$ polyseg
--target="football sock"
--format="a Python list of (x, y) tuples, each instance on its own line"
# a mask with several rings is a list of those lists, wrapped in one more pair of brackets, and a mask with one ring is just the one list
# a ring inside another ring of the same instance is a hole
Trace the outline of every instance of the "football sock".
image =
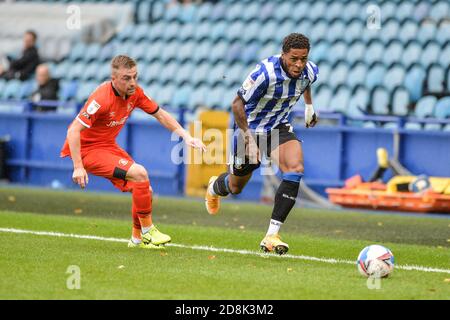
[(271, 219), (270, 222), (268, 230), (266, 234), (267, 235), (273, 235), (278, 234), (279, 230), (283, 223), (282, 222)]
[[(150, 185), (149, 181), (145, 181), (141, 182), (135, 182), (134, 185), (132, 195), (133, 206), (138, 217), (142, 231), (142, 233), (146, 233), (152, 225), (152, 194), (150, 189)], [(143, 231), (145, 228), (146, 232)]]
[(210, 191), (212, 195), (226, 196), (231, 193), (231, 191), (229, 187), (229, 183), (228, 178), (229, 180), (229, 174), (227, 173), (223, 173), (217, 178), (212, 187)]
[(284, 223), (289, 213), (295, 204), (298, 193), (300, 181), (303, 175), (302, 173), (291, 172), (283, 173), (283, 179), (276, 193), (274, 206), (271, 219), (277, 221)]

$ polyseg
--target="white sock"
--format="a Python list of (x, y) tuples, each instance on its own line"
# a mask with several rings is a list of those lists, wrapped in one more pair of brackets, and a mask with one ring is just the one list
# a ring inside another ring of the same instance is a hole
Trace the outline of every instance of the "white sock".
[(142, 225), (141, 229), (141, 233), (144, 234), (148, 233), (149, 231), (153, 226), (153, 223), (152, 225), (148, 227), (143, 227)]
[(143, 241), (140, 239), (138, 239), (134, 237), (131, 238), (131, 239), (134, 244), (139, 244)]
[(272, 219), (271, 218), (268, 230), (266, 234), (267, 235), (271, 235), (278, 234), (279, 230), (283, 223)]
[(214, 192), (213, 183), (208, 187), (208, 190), (209, 194), (213, 196), (217, 196), (218, 195)]

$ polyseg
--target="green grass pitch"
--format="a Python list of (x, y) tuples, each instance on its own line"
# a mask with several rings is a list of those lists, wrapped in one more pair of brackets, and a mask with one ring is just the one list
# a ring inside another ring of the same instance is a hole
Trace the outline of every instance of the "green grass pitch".
[[(271, 207), (246, 203), (224, 202), (219, 216), (208, 216), (201, 199), (179, 199), (158, 197), (154, 199), (154, 221), (162, 231), (171, 235), (174, 243), (163, 251), (155, 251), (127, 248), (126, 243), (131, 231), (130, 197), (119, 195), (12, 188), (0, 188), (0, 272), (0, 299), (257, 299), (450, 299), (450, 220), (448, 216), (436, 217), (387, 214), (370, 214), (353, 211), (330, 211), (295, 208), (282, 228), (283, 239), (290, 244), (289, 255), (284, 257), (259, 252), (259, 243), (266, 230), (271, 211)], [(375, 242), (391, 249), (395, 256), (396, 268), (391, 276), (377, 283), (369, 282), (359, 274), (354, 262), (362, 248)], [(73, 274), (67, 272), (71, 265), (80, 269), (79, 289), (69, 289)], [(94, 236), (97, 238), (83, 238), (79, 236)]]

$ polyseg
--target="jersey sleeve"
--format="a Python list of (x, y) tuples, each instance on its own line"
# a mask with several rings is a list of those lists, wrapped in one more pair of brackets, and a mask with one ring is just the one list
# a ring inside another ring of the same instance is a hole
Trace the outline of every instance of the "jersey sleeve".
[(158, 104), (152, 99), (140, 88), (139, 91), (139, 98), (138, 98), (136, 106), (141, 109), (145, 112), (149, 114), (153, 114), (157, 112), (159, 108)]
[(258, 100), (266, 93), (269, 83), (267, 72), (262, 64), (258, 64), (254, 70), (250, 73), (242, 85), (239, 89), (237, 93), (245, 103), (247, 103), (252, 100)]
[(75, 119), (87, 128), (91, 128), (100, 115), (106, 112), (108, 107), (108, 99), (99, 89), (90, 96), (85, 104)]
[(318, 77), (319, 73), (319, 71), (318, 66), (314, 63), (310, 61), (308, 61), (307, 64), (306, 69), (307, 67), (308, 78), (310, 81), (310, 85), (316, 81)]

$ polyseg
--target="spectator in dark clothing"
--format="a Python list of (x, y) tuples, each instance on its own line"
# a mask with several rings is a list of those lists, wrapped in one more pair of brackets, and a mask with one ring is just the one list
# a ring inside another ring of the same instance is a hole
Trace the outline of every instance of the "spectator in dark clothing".
[(24, 47), (22, 55), (19, 59), (15, 60), (9, 57), (8, 56), (9, 64), (9, 70), (5, 71), (0, 69), (0, 77), (8, 80), (13, 79), (25, 80), (29, 79), (32, 75), (36, 68), (39, 63), (39, 55), (36, 46), (37, 34), (33, 31), (27, 31), (24, 35)]
[[(31, 94), (31, 100), (35, 103), (42, 101), (46, 101), (51, 100), (55, 101), (58, 100), (59, 80), (51, 78), (48, 66), (44, 64), (40, 64), (36, 69), (36, 76), (35, 76), (38, 87), (36, 91)], [(39, 106), (34, 105), (33, 110), (38, 111), (55, 111), (57, 106), (49, 105), (44, 105), (40, 104)]]

